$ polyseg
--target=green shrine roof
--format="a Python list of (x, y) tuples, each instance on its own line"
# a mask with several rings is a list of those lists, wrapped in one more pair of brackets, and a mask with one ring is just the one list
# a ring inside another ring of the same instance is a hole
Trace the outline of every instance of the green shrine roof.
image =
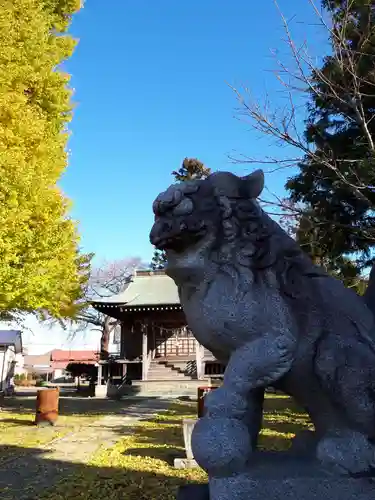
[(136, 271), (126, 289), (119, 294), (97, 301), (92, 301), (93, 307), (100, 310), (113, 307), (125, 309), (146, 307), (155, 306), (173, 305), (181, 307), (177, 287), (172, 279), (161, 270), (155, 271), (142, 271)]

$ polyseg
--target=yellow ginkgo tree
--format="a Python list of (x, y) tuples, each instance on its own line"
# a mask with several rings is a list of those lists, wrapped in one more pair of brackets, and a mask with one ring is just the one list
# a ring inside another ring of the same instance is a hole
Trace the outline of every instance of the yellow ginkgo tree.
[(72, 313), (75, 303), (79, 302), (86, 284), (91, 256), (81, 254), (76, 223), (69, 216), (69, 201), (57, 185), (67, 166), (67, 156), (68, 124), (72, 115), (71, 92), (68, 86), (69, 76), (58, 69), (59, 65), (72, 55), (76, 42), (67, 32), (72, 16), (81, 6), (80, 0), (0, 0), (0, 318), (20, 312), (39, 312), (58, 318)]

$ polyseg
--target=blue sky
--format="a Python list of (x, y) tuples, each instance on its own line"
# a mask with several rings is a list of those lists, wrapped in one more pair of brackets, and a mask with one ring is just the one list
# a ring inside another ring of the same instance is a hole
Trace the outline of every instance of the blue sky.
[[(246, 125), (234, 118), (235, 96), (226, 83), (249, 86), (256, 96), (262, 96), (267, 89), (275, 103), (280, 99), (275, 79), (270, 71), (275, 65), (270, 56), (270, 48), (277, 48), (286, 53), (286, 47), (281, 41), (284, 35), (279, 14), (272, 0), (254, 2), (247, 0), (159, 0), (86, 0), (85, 7), (74, 17), (71, 32), (79, 41), (75, 54), (64, 66), (72, 76), (71, 85), (75, 89), (74, 100), (76, 107), (70, 129), (72, 133), (69, 146), (71, 155), (68, 169), (62, 181), (62, 187), (73, 202), (72, 215), (78, 220), (84, 250), (96, 253), (98, 259), (110, 260), (138, 256), (149, 262), (153, 251), (147, 237), (153, 220), (151, 205), (156, 195), (172, 182), (171, 171), (178, 168), (185, 156), (197, 157), (213, 170), (228, 170), (244, 174), (256, 167), (231, 164), (227, 156), (233, 150), (261, 157), (271, 153), (270, 146)], [(309, 0), (280, 0), (280, 6), (287, 17), (295, 16), (292, 25), (297, 41), (301, 41), (307, 34), (314, 49), (325, 41), (310, 24), (315, 21)], [(281, 194), (286, 177), (285, 173), (267, 177), (267, 188)]]
[[(62, 187), (73, 203), (72, 215), (78, 220), (84, 251), (95, 252), (99, 261), (139, 256), (149, 263), (153, 250), (148, 241), (148, 234), (153, 221), (151, 206), (155, 196), (172, 182), (171, 172), (179, 167), (185, 156), (198, 157), (213, 170), (230, 170), (240, 174), (249, 173), (255, 166), (231, 164), (226, 156), (233, 150), (262, 158), (267, 155), (278, 154), (278, 150), (234, 117), (236, 99), (226, 82), (235, 86), (246, 85), (260, 98), (267, 91), (276, 107), (281, 101), (279, 88), (271, 71), (276, 66), (270, 55), (270, 49), (278, 48), (282, 57), (287, 54), (281, 20), (273, 1), (226, 0), (86, 0), (84, 9), (74, 17), (71, 32), (80, 40), (74, 55), (63, 67), (72, 75), (71, 84), (74, 89), (75, 113), (70, 128), (72, 134), (69, 146), (71, 155), (68, 169), (62, 180)], [(68, 333), (56, 325), (50, 330), (30, 316), (27, 323), (31, 331), (24, 331), (24, 342), (32, 353), (46, 352), (54, 348), (99, 348), (100, 332), (85, 331), (68, 341)], [(288, 18), (295, 17), (291, 25), (297, 42), (302, 42), (306, 36), (314, 52), (321, 55), (325, 48), (326, 36), (310, 25), (316, 21), (308, 0), (280, 0), (280, 6)], [(268, 190), (282, 194), (287, 172), (266, 176)]]

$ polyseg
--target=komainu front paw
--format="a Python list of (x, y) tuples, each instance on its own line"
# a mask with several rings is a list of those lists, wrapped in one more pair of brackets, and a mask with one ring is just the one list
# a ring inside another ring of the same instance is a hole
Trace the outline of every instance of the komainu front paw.
[(204, 404), (207, 411), (207, 416), (214, 418), (219, 417), (236, 418), (238, 419), (245, 418), (249, 410), (248, 406), (250, 403), (247, 397), (246, 397), (241, 393), (236, 392), (225, 384), (222, 385), (222, 386), (208, 393), (205, 397)]
[(198, 464), (211, 475), (227, 475), (244, 470), (252, 450), (251, 440), (247, 426), (241, 420), (228, 418), (212, 418), (206, 416), (198, 420), (194, 428), (192, 439), (192, 449), (194, 457)]

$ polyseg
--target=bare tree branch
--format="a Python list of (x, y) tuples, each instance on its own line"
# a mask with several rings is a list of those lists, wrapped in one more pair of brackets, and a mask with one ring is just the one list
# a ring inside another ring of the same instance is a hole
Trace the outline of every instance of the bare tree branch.
[[(239, 89), (232, 85), (228, 84), (236, 96), (239, 105), (236, 118), (244, 120), (264, 136), (273, 138), (278, 146), (282, 145), (291, 147), (298, 154), (277, 158), (273, 157), (257, 158), (245, 155), (229, 156), (230, 160), (236, 163), (264, 164), (274, 166), (269, 173), (296, 166), (306, 158), (327, 168), (341, 184), (346, 186), (356, 197), (372, 206), (372, 202), (368, 197), (369, 185), (362, 181), (355, 170), (358, 160), (337, 157), (328, 144), (318, 152), (299, 131), (296, 95), (313, 95), (334, 101), (340, 115), (347, 121), (356, 123), (361, 130), (366, 141), (368, 151), (375, 157), (374, 139), (368, 124), (374, 119), (374, 114), (367, 116), (363, 101), (370, 93), (364, 94), (362, 88), (366, 85), (374, 90), (370, 95), (375, 95), (375, 88), (374, 82), (360, 76), (358, 68), (362, 57), (366, 54), (366, 47), (374, 28), (369, 25), (367, 32), (361, 39), (356, 50), (348, 46), (346, 37), (348, 28), (352, 1), (347, 3), (345, 14), (340, 25), (335, 24), (330, 26), (317, 6), (314, 0), (308, 0), (317, 18), (317, 24), (325, 30), (332, 41), (333, 55), (340, 71), (341, 81), (334, 80), (322, 71), (310, 55), (306, 41), (297, 47), (292, 35), (290, 24), (278, 5), (277, 0), (273, 0), (280, 15), (285, 35), (285, 43), (291, 56), (293, 64), (289, 65), (279, 58), (279, 51), (272, 51), (276, 66), (274, 74), (284, 90), (288, 103), (287, 107), (273, 109), (270, 104), (270, 99), (267, 94), (263, 104), (251, 98), (251, 94), (246, 87)], [(316, 82), (318, 81), (324, 85), (324, 94)], [(342, 165), (346, 165), (346, 173), (343, 172)]]
[(129, 282), (132, 275), (137, 268), (142, 267), (140, 257), (120, 260), (103, 262), (100, 266), (93, 268), (86, 289), (85, 297), (82, 301), (81, 308), (77, 313), (75, 317), (64, 321), (65, 327), (68, 327), (70, 331), (69, 337), (74, 338), (77, 333), (85, 330), (96, 331), (100, 331), (102, 335), (101, 340), (101, 351), (108, 351), (109, 337), (114, 330), (119, 324), (119, 320), (109, 317), (93, 308), (90, 301), (100, 301), (108, 297), (122, 292), (126, 287)]

